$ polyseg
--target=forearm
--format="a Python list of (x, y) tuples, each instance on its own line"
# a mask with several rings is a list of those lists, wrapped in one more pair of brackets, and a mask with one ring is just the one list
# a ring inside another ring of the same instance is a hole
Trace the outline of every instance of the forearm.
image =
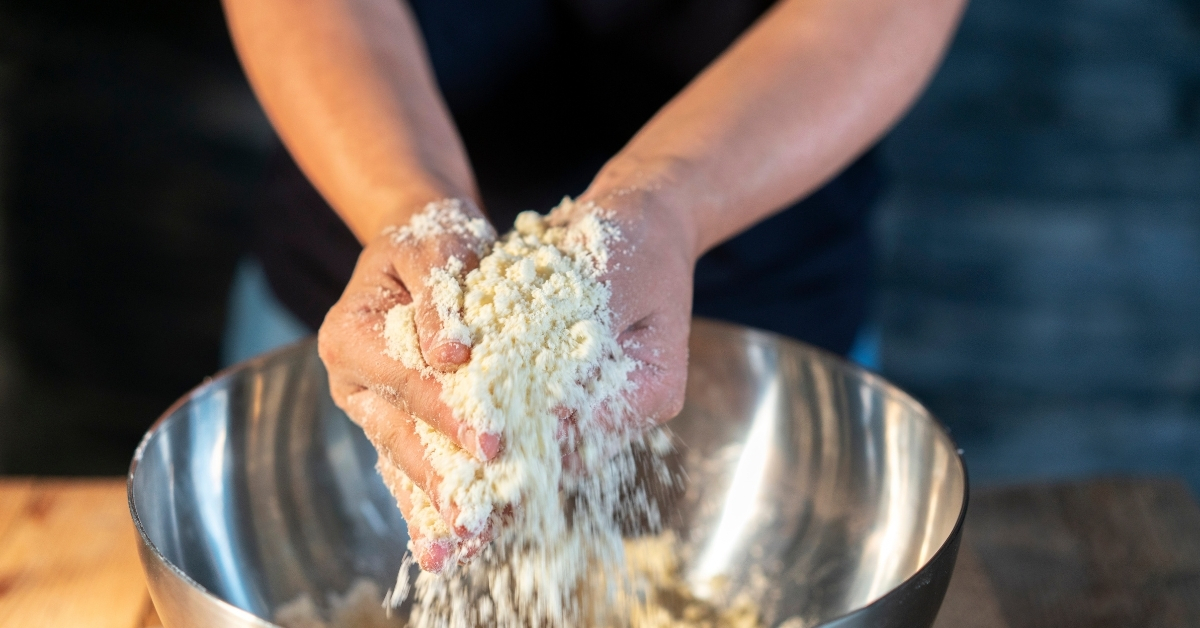
[(386, 225), (401, 222), (427, 202), (451, 196), (478, 201), (476, 188), (463, 146), (439, 93), (414, 19), (401, 0), (223, 0), (233, 40), (251, 83), (271, 121), (300, 167), (361, 241), (369, 241)]
[(641, 129), (629, 144), (604, 167), (584, 197), (604, 205), (620, 205), (635, 197), (646, 211), (678, 212), (676, 223), (696, 255), (811, 192), (869, 147), (897, 120), (922, 89), (939, 60), (957, 22), (965, 0), (783, 0)]

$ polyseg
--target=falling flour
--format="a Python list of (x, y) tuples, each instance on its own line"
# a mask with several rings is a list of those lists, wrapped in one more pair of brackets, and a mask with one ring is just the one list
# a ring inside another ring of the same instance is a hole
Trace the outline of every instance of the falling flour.
[[(456, 552), (444, 573), (420, 572), (412, 583), (405, 567), (387, 601), (396, 606), (412, 593), (415, 599), (409, 625), (418, 628), (618, 626), (755, 626), (748, 623), (690, 623), (658, 609), (644, 572), (629, 568), (620, 520), (641, 522), (642, 532), (652, 535), (662, 531), (656, 504), (633, 481), (638, 472), (670, 476), (661, 458), (671, 447), (664, 431), (629, 420), (630, 373), (641, 366), (624, 352), (614, 331), (609, 287), (602, 279), (621, 234), (601, 209), (565, 200), (547, 216), (528, 211), (518, 216), (514, 230), (483, 251), (477, 268), (465, 272), (464, 260), (452, 258), (424, 280), (443, 325), (444, 337), (471, 346), (471, 359), (454, 373), (437, 372), (425, 363), (419, 347), (412, 304), (397, 305), (387, 313), (384, 329), (388, 356), (440, 383), (442, 400), (475, 434), (500, 434), (504, 448), (495, 459), (485, 462), (421, 420), (415, 422), (429, 464), (442, 479), (435, 493), (458, 514), (447, 522), (430, 498), (382, 455), (378, 467), (390, 490), (413, 503), (409, 526), (423, 542), (436, 542)], [(490, 228), (479, 219), (468, 219), (459, 204), (451, 201), (432, 204), (392, 235), (395, 240), (416, 242), (447, 233), (484, 240)], [(494, 538), (473, 560), (466, 560), (467, 545), (453, 530), (467, 530), (466, 539), (487, 532)], [(570, 464), (564, 464), (564, 451), (572, 452)]]
[[(696, 597), (681, 577), (678, 539), (670, 530), (660, 534), (629, 539), (624, 542), (624, 582), (627, 586), (615, 596), (616, 606), (625, 608), (628, 628), (763, 628), (758, 608), (750, 599), (738, 598), (721, 608)], [(379, 586), (369, 579), (359, 578), (343, 595), (329, 594), (327, 610), (324, 614), (309, 594), (304, 594), (281, 606), (274, 614), (274, 621), (286, 628), (401, 628), (406, 623), (386, 610), (389, 604)], [(797, 618), (782, 623), (779, 628), (802, 628), (806, 624)]]
[(273, 621), (286, 628), (403, 628), (403, 622), (388, 616), (382, 607), (383, 592), (376, 583), (366, 578), (357, 578), (343, 595), (332, 594), (328, 596), (327, 604), (328, 612), (323, 614), (310, 594), (302, 594), (282, 605), (274, 612)]
[(698, 598), (682, 577), (678, 539), (671, 530), (662, 533), (630, 539), (625, 542), (624, 575), (629, 585), (622, 590), (632, 592), (633, 598), (622, 605), (628, 608), (628, 627), (633, 628), (762, 628), (759, 607), (745, 595), (737, 596), (722, 608), (709, 601)]

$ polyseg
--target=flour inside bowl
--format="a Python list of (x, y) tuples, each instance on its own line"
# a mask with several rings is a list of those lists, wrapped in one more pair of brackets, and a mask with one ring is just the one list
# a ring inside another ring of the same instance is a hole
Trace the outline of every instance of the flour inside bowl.
[[(671, 530), (660, 534), (626, 540), (622, 580), (624, 588), (618, 589), (614, 602), (624, 612), (608, 616), (612, 626), (627, 626), (631, 628), (762, 628), (759, 610), (754, 602), (742, 597), (720, 607), (695, 596), (681, 577), (678, 539)], [(373, 581), (360, 577), (343, 595), (329, 594), (326, 612), (322, 612), (309, 594), (299, 596), (276, 611), (274, 621), (285, 628), (399, 628), (406, 623), (390, 612), (390, 601)], [(806, 624), (794, 618), (780, 626), (801, 628)], [(615, 623), (617, 616), (625, 619), (625, 624)]]

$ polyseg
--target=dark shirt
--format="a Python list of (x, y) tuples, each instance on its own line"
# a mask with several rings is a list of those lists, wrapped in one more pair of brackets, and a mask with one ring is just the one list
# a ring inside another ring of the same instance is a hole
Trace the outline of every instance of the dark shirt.
[[(419, 21), (438, 80), (468, 150), (487, 212), (502, 233), (520, 210), (551, 208), (564, 195), (581, 193), (597, 170), (664, 104), (757, 18), (769, 3), (740, 0), (414, 0), (410, 3)], [(848, 350), (865, 315), (870, 279), (870, 251), (866, 233), (867, 213), (881, 185), (878, 167), (870, 152), (825, 187), (704, 255), (696, 267), (694, 313), (781, 332), (843, 354)], [(344, 289), (362, 247), (282, 151), (269, 171), (256, 222), (255, 251), (278, 298), (314, 330)]]

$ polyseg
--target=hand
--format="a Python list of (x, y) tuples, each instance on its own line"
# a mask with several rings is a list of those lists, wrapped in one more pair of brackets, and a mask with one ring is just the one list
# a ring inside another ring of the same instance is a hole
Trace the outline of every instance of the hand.
[[(400, 365), (386, 355), (382, 333), (384, 316), (393, 305), (415, 301), (418, 306), (417, 322), (422, 351), (430, 365), (448, 372), (470, 359), (469, 347), (439, 339), (440, 320), (423, 293), (425, 277), (430, 269), (444, 267), (450, 256), (458, 256), (471, 268), (478, 263), (479, 242), (448, 237), (418, 245), (384, 236), (367, 247), (341, 300), (331, 311), (321, 329), (321, 354), (330, 373), (332, 397), (364, 430), (381, 454), (380, 470), (397, 499), (405, 518), (411, 522), (414, 509), (406, 483), (409, 479), (422, 489), (454, 533), (434, 538), (422, 538), (417, 526), (411, 526), (415, 558), (427, 571), (440, 571), (453, 556), (464, 560), (482, 548), (490, 536), (490, 529), (474, 535), (452, 525), (459, 510), (437, 495), (441, 481), (424, 458), (424, 448), (414, 429), (416, 420), (422, 420), (452, 438), (460, 446), (486, 460), (499, 454), (499, 435), (476, 435), (455, 419), (452, 412), (441, 401), (438, 383)], [(609, 213), (622, 232), (621, 241), (611, 244), (608, 270), (602, 278), (612, 289), (613, 322), (624, 350), (640, 364), (629, 376), (634, 380), (628, 415), (605, 417), (617, 427), (665, 421), (677, 414), (682, 405), (686, 372), (693, 266), (689, 246), (673, 223), (674, 215), (628, 199)], [(583, 216), (560, 212), (551, 219), (567, 226)]]
[[(428, 495), (454, 533), (443, 538), (418, 538), (417, 527), (412, 525), (414, 553), (424, 569), (438, 572), (461, 545), (467, 554), (482, 547), (482, 539), (453, 526), (458, 510), (438, 496), (440, 481), (424, 457), (424, 449), (415, 430), (415, 421), (421, 420), (453, 439), (459, 446), (485, 460), (497, 456), (501, 443), (497, 434), (478, 434), (456, 419), (454, 413), (441, 401), (438, 381), (407, 368), (387, 354), (383, 332), (386, 313), (397, 304), (416, 303), (415, 319), (422, 353), (430, 367), (451, 372), (469, 360), (471, 347), (444, 336), (442, 324), (424, 281), (432, 269), (445, 267), (453, 256), (460, 260), (468, 271), (478, 265), (479, 256), (496, 235), (474, 203), (463, 202), (458, 206), (464, 220), (473, 220), (474, 229), (444, 229), (438, 234), (417, 237), (402, 230), (386, 229), (364, 248), (350, 281), (338, 303), (330, 310), (319, 332), (319, 351), (329, 373), (331, 394), (336, 404), (359, 424), (380, 453), (380, 467), (407, 520), (412, 521), (412, 505), (405, 490), (397, 490), (405, 475)], [(396, 223), (409, 224), (409, 216), (400, 216)]]
[[(614, 328), (624, 352), (639, 365), (632, 371), (628, 415), (601, 417), (615, 429), (662, 423), (674, 417), (682, 409), (686, 382), (694, 267), (693, 247), (682, 214), (670, 210), (648, 192), (625, 189), (613, 195), (587, 191), (575, 204), (576, 211), (586, 211), (589, 202), (601, 208), (620, 230), (620, 241), (609, 243), (609, 259), (606, 272), (600, 278), (610, 286)], [(551, 215), (551, 221), (568, 225), (583, 217), (557, 211)]]

